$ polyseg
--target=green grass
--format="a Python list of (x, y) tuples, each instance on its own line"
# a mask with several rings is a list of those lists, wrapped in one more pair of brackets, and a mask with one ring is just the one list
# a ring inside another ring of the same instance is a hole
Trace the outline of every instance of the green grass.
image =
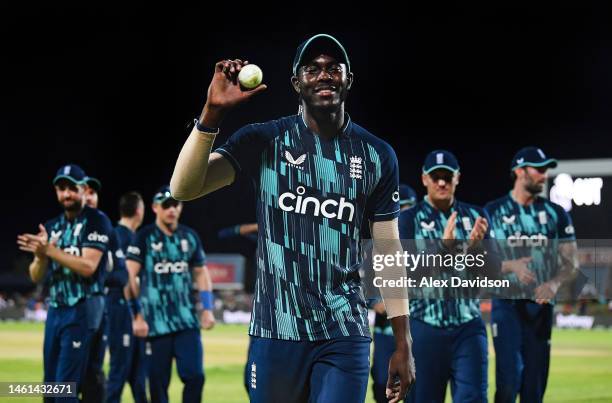
[[(551, 368), (546, 398), (546, 403), (555, 402), (612, 402), (612, 332), (607, 330), (582, 331), (578, 330), (554, 330)], [(242, 377), (248, 339), (245, 326), (231, 325), (219, 325), (212, 331), (202, 333), (205, 349), (206, 384), (204, 394), (204, 401), (226, 403), (248, 402), (247, 396), (242, 385)], [(28, 323), (0, 323), (0, 382), (17, 381), (34, 382), (42, 380), (42, 351), (43, 325)], [(175, 372), (170, 387), (170, 401), (180, 402), (182, 385)], [(494, 389), (494, 353), (490, 342), (489, 395), (491, 402)], [(39, 402), (40, 398), (20, 398), (11, 402)], [(126, 387), (123, 397), (125, 402), (133, 401)], [(373, 402), (368, 388), (368, 402)]]

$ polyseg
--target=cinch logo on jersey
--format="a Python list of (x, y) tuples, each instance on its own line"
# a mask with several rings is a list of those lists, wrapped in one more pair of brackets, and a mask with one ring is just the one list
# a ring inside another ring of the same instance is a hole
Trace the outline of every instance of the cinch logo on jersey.
[(110, 238), (106, 235), (102, 235), (95, 231), (91, 233), (87, 236), (88, 241), (95, 242), (108, 243), (109, 239)]
[(548, 239), (545, 235), (540, 233), (532, 235), (525, 235), (517, 231), (514, 235), (510, 235), (507, 239), (507, 243), (509, 247), (542, 247), (548, 245)]
[(296, 190), (297, 195), (291, 192), (286, 192), (280, 195), (278, 201), (280, 208), (285, 211), (306, 215), (312, 215), (317, 216), (322, 215), (327, 218), (336, 218), (343, 220), (352, 221), (355, 213), (355, 206), (342, 197), (337, 201), (333, 199), (328, 199), (321, 201), (314, 197), (303, 197), (306, 191), (304, 186), (298, 186)]
[(171, 262), (167, 262), (159, 262), (154, 265), (154, 271), (159, 274), (176, 273), (183, 273), (189, 269), (189, 265), (186, 261)]
[(73, 245), (63, 249), (63, 251), (67, 253), (75, 256), (79, 256), (81, 255), (80, 250), (79, 248)]

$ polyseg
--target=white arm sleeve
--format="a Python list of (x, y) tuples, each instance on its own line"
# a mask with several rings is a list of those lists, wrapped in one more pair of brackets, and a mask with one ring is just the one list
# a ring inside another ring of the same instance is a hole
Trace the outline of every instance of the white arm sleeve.
[[(399, 236), (398, 219), (396, 218), (390, 221), (376, 221), (372, 223), (371, 232), (376, 253), (395, 256), (398, 251), (401, 252), (402, 248)], [(409, 300), (408, 293), (406, 288), (387, 290), (383, 287), (380, 290), (387, 314), (388, 319), (399, 316), (409, 315)], [(385, 280), (398, 280), (406, 277), (406, 268), (402, 266), (394, 265), (385, 267), (380, 273)]]
[(221, 154), (211, 151), (215, 139), (218, 132), (214, 133), (203, 132), (194, 127), (182, 148), (177, 160), (170, 183), (170, 188), (172, 195), (175, 199), (184, 201), (192, 200), (232, 183), (235, 177), (235, 172), (233, 167)]

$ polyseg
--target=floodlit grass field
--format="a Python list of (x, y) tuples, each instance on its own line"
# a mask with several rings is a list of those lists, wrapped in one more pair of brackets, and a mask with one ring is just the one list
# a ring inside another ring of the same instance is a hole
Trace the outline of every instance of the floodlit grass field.
[[(577, 330), (556, 330), (553, 335), (553, 348), (550, 377), (545, 402), (612, 402), (612, 331), (604, 330), (583, 331)], [(202, 332), (205, 349), (206, 384), (204, 395), (204, 402), (248, 402), (247, 396), (242, 385), (242, 377), (248, 339), (245, 326), (229, 325), (218, 325), (212, 332)], [(0, 323), (0, 382), (16, 381), (33, 382), (42, 380), (42, 351), (43, 325), (27, 323)], [(182, 385), (175, 372), (170, 387), (170, 401), (180, 402)], [(489, 394), (490, 400), (494, 391), (494, 354), (490, 343)], [(22, 398), (16, 399), (0, 398), (0, 400), (15, 402), (39, 402), (40, 398)], [(132, 401), (128, 388), (124, 389), (124, 401), (128, 402)], [(373, 402), (369, 389), (368, 402)]]

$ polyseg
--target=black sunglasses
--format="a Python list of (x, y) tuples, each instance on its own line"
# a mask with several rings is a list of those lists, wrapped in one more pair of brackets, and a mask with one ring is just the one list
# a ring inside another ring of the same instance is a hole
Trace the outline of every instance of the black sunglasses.
[(181, 202), (177, 200), (173, 199), (168, 199), (166, 200), (160, 204), (163, 210), (173, 207), (176, 207), (180, 205)]

